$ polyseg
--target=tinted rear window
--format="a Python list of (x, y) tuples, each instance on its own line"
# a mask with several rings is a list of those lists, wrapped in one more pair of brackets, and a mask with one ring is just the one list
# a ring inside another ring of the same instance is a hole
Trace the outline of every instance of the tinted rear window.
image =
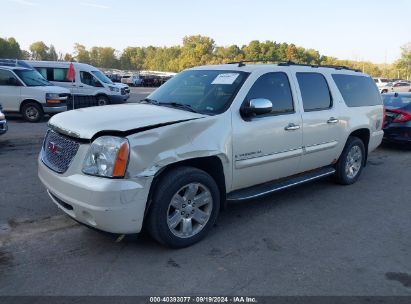
[(332, 76), (340, 92), (343, 97), (345, 102), (348, 107), (355, 107), (368, 106), (381, 105), (382, 103), (381, 97), (373, 79), (369, 77), (363, 76), (349, 75), (337, 74), (333, 74)]
[(411, 109), (411, 94), (398, 94), (392, 95), (384, 94), (383, 96), (383, 100), (384, 104), (387, 108), (406, 109)]

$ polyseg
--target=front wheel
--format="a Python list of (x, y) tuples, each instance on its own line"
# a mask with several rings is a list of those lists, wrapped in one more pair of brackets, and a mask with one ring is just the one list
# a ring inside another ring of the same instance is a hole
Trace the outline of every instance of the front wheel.
[(44, 116), (42, 108), (39, 104), (33, 102), (29, 102), (29, 103), (24, 104), (21, 109), (21, 113), (23, 117), (26, 121), (33, 122), (39, 122), (43, 117)]
[(340, 184), (345, 185), (349, 185), (355, 183), (358, 179), (362, 171), (365, 161), (365, 149), (364, 144), (362, 140), (356, 137), (349, 137), (342, 153), (336, 165), (336, 171), (335, 175), (336, 181)]
[(108, 105), (109, 104), (109, 100), (108, 97), (102, 95), (98, 95), (100, 96), (97, 96), (97, 105), (100, 106)]
[(181, 167), (170, 171), (163, 176), (160, 181), (154, 192), (153, 198), (147, 220), (147, 228), (152, 237), (161, 243), (174, 248), (181, 248), (189, 246), (199, 241), (205, 237), (216, 221), (220, 207), (220, 195), (218, 187), (214, 180), (210, 175), (203, 171), (192, 167)]

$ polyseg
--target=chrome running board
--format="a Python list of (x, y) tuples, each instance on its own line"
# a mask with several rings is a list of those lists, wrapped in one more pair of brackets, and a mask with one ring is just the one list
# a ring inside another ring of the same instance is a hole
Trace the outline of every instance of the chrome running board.
[(310, 171), (306, 173), (296, 175), (289, 178), (274, 181), (238, 190), (232, 192), (227, 195), (227, 201), (239, 201), (248, 200), (256, 198), (263, 196), (285, 189), (312, 181), (331, 175), (335, 173), (335, 168), (331, 167), (325, 167), (314, 171)]

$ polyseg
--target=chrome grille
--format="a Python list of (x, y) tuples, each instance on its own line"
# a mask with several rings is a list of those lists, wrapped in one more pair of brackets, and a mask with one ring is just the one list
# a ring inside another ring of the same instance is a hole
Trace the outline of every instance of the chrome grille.
[(41, 158), (44, 164), (52, 170), (59, 173), (63, 173), (67, 170), (70, 165), (72, 160), (76, 154), (79, 148), (80, 144), (77, 142), (59, 134), (51, 130), (48, 130), (43, 145)]

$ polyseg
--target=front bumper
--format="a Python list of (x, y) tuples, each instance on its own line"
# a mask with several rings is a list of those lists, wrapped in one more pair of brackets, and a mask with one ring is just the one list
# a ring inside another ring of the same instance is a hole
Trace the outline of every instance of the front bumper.
[(0, 135), (1, 135), (7, 132), (8, 128), (7, 121), (5, 120), (0, 120)]
[(138, 233), (141, 229), (143, 221), (149, 190), (153, 177), (133, 179), (112, 179), (96, 177), (80, 174), (71, 174), (67, 172), (63, 174), (56, 173), (45, 166), (40, 157), (38, 158), (38, 174), (41, 181), (45, 186), (53, 202), (62, 210), (67, 214), (79, 222), (97, 229), (111, 233), (126, 234)]
[(126, 95), (109, 95), (111, 105), (112, 104), (120, 104), (125, 102), (129, 99), (130, 95), (128, 94), (124, 94)]
[(43, 106), (43, 109), (44, 113), (59, 113), (67, 111), (67, 105), (61, 106), (63, 105), (55, 106), (50, 106), (46, 105), (48, 106)]

